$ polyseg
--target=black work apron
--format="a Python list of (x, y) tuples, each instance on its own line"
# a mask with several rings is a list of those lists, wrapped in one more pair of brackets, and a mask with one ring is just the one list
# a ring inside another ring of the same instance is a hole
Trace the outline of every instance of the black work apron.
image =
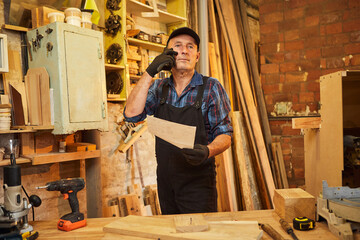
[[(179, 148), (157, 137), (156, 138), (157, 175), (158, 193), (162, 214), (177, 214), (188, 213), (211, 212), (217, 212), (217, 206), (216, 175), (214, 158), (207, 159), (204, 163), (198, 166), (194, 166), (188, 163)], [(192, 126), (196, 126), (195, 144), (200, 144), (207, 145), (207, 135), (201, 109), (203, 93), (207, 82), (208, 77), (203, 77), (203, 85), (198, 86), (198, 93), (194, 104), (179, 108), (166, 103), (169, 90), (169, 84), (165, 83), (162, 90), (162, 94), (159, 106), (154, 115), (156, 117), (173, 122)]]

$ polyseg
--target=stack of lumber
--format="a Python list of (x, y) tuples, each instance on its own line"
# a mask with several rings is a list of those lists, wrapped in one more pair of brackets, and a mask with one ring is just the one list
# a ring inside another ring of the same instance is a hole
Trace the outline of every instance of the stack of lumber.
[(224, 87), (230, 98), (232, 110), (231, 116), (234, 132), (233, 136), (232, 155), (225, 152), (216, 163), (218, 175), (218, 205), (219, 211), (253, 210), (262, 209), (268, 209), (273, 207), (274, 188), (287, 188), (288, 186), (284, 164), (282, 156), (280, 143), (272, 143), (271, 133), (260, 80), (257, 59), (247, 19), (246, 6), (243, 0), (238, 1), (230, 0), (208, 0), (210, 39), (209, 46), (210, 76), (217, 78)]
[(157, 193), (157, 184), (145, 186), (144, 192), (138, 184), (135, 184), (128, 188), (128, 194), (119, 196), (117, 198), (110, 200), (108, 204), (103, 209), (103, 217), (124, 217), (130, 215), (144, 216), (161, 215), (160, 206)]

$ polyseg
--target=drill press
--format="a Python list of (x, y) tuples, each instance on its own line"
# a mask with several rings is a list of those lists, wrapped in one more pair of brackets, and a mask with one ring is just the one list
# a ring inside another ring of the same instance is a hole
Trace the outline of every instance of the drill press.
[[(0, 234), (15, 232), (23, 233), (34, 230), (32, 226), (28, 224), (28, 214), (30, 209), (32, 205), (28, 202), (27, 198), (22, 198), (21, 171), (20, 166), (16, 164), (16, 160), (15, 156), (17, 145), (16, 140), (10, 140), (10, 161), (11, 165), (3, 167), (3, 174), (4, 182), (3, 186), (4, 192), (4, 204), (0, 205)], [(33, 204), (39, 206), (41, 202), (40, 198), (34, 195), (29, 198), (32, 199), (36, 198), (37, 203)]]

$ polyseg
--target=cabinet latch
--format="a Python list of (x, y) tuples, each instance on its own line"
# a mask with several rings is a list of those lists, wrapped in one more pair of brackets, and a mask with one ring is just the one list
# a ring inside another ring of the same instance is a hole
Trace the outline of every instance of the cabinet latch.
[(98, 58), (101, 59), (102, 59), (102, 52), (101, 47), (99, 42), (98, 51)]
[(102, 118), (104, 119), (106, 116), (105, 103), (104, 101), (102, 104)]

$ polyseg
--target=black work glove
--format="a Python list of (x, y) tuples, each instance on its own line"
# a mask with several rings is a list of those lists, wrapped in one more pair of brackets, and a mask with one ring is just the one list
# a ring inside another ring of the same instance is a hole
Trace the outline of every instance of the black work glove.
[(156, 74), (162, 70), (171, 70), (171, 69), (175, 64), (175, 58), (174, 58), (178, 53), (171, 48), (172, 49), (169, 49), (165, 48), (163, 52), (155, 58), (145, 71), (152, 77), (156, 76), (154, 75)]
[(209, 150), (207, 146), (206, 145), (196, 144), (194, 145), (194, 149), (187, 148), (181, 149), (182, 154), (185, 156), (187, 162), (192, 165), (197, 166), (199, 165), (208, 159), (209, 154)]

